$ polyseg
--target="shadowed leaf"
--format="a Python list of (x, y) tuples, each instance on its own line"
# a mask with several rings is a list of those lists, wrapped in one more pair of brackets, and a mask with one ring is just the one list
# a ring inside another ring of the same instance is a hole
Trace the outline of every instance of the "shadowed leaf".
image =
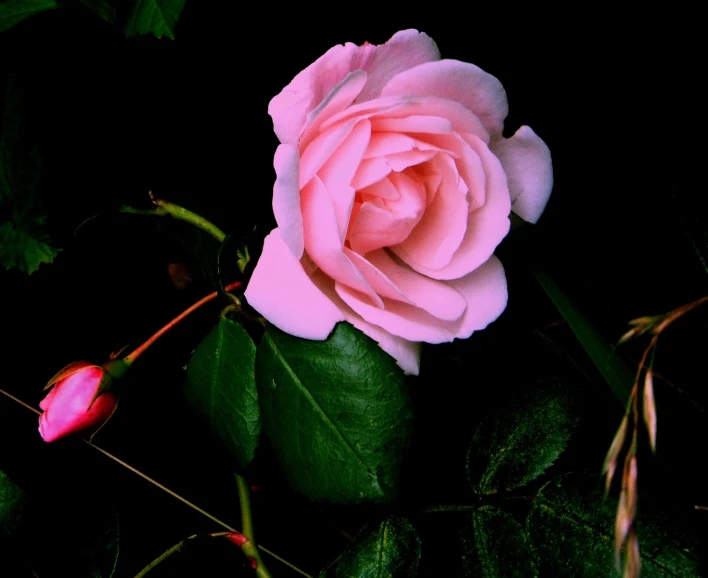
[(421, 543), (413, 527), (407, 520), (397, 517), (391, 517), (377, 525), (364, 528), (355, 538), (347, 550), (320, 572), (319, 578), (412, 578), (416, 576), (421, 553)]
[(195, 407), (216, 436), (222, 441), (235, 459), (239, 469), (244, 469), (253, 459), (260, 437), (260, 413), (255, 378), (255, 361), (256, 349), (250, 337), (240, 324), (222, 315), (217, 325), (200, 343), (188, 364), (185, 391), (188, 402)]

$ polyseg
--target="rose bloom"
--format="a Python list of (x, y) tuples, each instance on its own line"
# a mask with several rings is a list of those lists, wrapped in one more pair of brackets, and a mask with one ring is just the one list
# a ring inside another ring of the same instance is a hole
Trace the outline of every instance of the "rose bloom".
[(507, 305), (507, 286), (502, 264), (492, 253), (509, 231), (511, 210), (526, 221), (536, 222), (544, 209), (552, 188), (551, 158), (547, 146), (528, 126), (521, 127), (509, 140), (501, 136), (508, 109), (505, 91), (498, 80), (471, 63), (441, 59), (436, 43), (424, 33), (406, 29), (381, 45), (337, 45), (300, 73), (270, 102), (269, 111), (280, 143), (273, 160), (277, 178), (273, 190), (273, 209), (278, 226), (266, 237), (263, 250), (245, 294), (250, 304), (272, 323), (287, 333), (310, 339), (325, 340), (337, 322), (346, 320), (377, 341), (407, 373), (418, 374), (421, 342), (437, 343), (470, 336), (497, 318)]
[(86, 430), (96, 431), (106, 423), (117, 407), (117, 398), (112, 392), (104, 392), (91, 403), (99, 389), (106, 372), (103, 368), (88, 363), (76, 362), (75, 366), (80, 367), (57, 381), (47, 395), (40, 403), (40, 408), (45, 411), (39, 416), (39, 432), (44, 441), (51, 442), (68, 435)]

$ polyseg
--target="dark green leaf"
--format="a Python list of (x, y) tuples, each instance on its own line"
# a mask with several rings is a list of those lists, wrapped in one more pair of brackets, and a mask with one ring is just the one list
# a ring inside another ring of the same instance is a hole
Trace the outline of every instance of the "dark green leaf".
[[(602, 480), (599, 475), (566, 474), (545, 484), (533, 502), (527, 522), (527, 530), (537, 564), (542, 575), (595, 577), (616, 576), (613, 548), (616, 499), (611, 498), (603, 499)], [(644, 507), (637, 521), (637, 527), (642, 563), (642, 576), (670, 576), (687, 578), (698, 575), (698, 565), (686, 541), (682, 544), (677, 543), (679, 537), (666, 516), (649, 515)]]
[(403, 453), (407, 445), (412, 416), (403, 373), (392, 358), (373, 341), (347, 323), (339, 323), (326, 341), (312, 341), (289, 336), (270, 325), (258, 349), (256, 370), (264, 427), (292, 486), (311, 499), (343, 503), (390, 500), (395, 496)]
[(0, 31), (6, 30), (12, 27), (35, 14), (55, 8), (59, 5), (55, 0), (5, 0), (0, 3)]
[(14, 483), (10, 479), (4, 472), (0, 470), (0, 539), (9, 535), (17, 528), (22, 515), (25, 500), (23, 491)]
[(565, 448), (576, 418), (572, 411), (572, 401), (566, 389), (555, 380), (540, 380), (517, 392), (502, 407), (487, 415), (480, 425), (473, 438), (468, 457), (468, 476), (475, 491), (479, 493), (493, 493), (503, 489), (512, 489), (520, 487), (542, 474), (558, 457)]
[(36, 271), (42, 263), (51, 263), (60, 250), (52, 246), (48, 236), (40, 230), (33, 231), (28, 229), (16, 228), (14, 224), (10, 222), (0, 224), (0, 265), (8, 269), (16, 267), (21, 271), (30, 274)]
[(405, 519), (397, 517), (390, 517), (375, 527), (367, 527), (360, 532), (346, 551), (320, 572), (319, 578), (412, 578), (416, 576), (421, 553), (420, 541), (412, 525)]
[(465, 554), (463, 560), (463, 576), (470, 577), (497, 578), (497, 577), (522, 578), (537, 576), (537, 572), (532, 559), (524, 527), (508, 513), (494, 506), (482, 506), (473, 513), (471, 523), (461, 533)]
[(112, 24), (115, 24), (117, 16), (117, 8), (105, 0), (80, 0), (81, 3), (104, 20)]
[(185, 0), (134, 0), (134, 6), (125, 28), (125, 33), (127, 37), (152, 33), (155, 37), (160, 38), (164, 35), (173, 40), (175, 25), (181, 14)]
[(634, 377), (621, 359), (617, 357), (613, 349), (604, 339), (585, 316), (579, 311), (548, 274), (536, 267), (534, 273), (539, 283), (568, 324), (571, 329), (612, 390), (623, 406), (626, 404)]
[(120, 532), (118, 516), (115, 510), (110, 509), (100, 523), (87, 528), (85, 551), (88, 562), (86, 576), (92, 578), (110, 578), (114, 575), (117, 565), (120, 548)]
[(222, 315), (217, 326), (199, 344), (187, 367), (186, 392), (187, 399), (199, 412), (216, 436), (220, 438), (235, 459), (239, 469), (245, 468), (253, 458), (260, 437), (260, 414), (255, 377), (255, 364), (256, 348), (250, 337), (239, 324)]
[(46, 219), (36, 195), (40, 172), (40, 158), (36, 145), (28, 143), (24, 121), (24, 98), (22, 89), (18, 85), (14, 76), (9, 77), (0, 131), (0, 265), (8, 269), (15, 267), (26, 273), (30, 274), (37, 270), (42, 263), (51, 263), (59, 251), (52, 244), (46, 232)]

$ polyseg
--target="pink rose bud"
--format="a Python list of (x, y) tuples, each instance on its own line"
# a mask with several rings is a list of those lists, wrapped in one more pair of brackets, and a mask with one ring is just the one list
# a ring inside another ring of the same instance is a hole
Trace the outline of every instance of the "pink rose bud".
[(39, 416), (39, 431), (44, 441), (51, 442), (67, 435), (86, 430), (96, 431), (106, 423), (117, 407), (117, 397), (105, 389), (112, 377), (101, 367), (85, 362), (77, 362), (61, 370), (50, 382), (48, 386), (53, 388), (40, 403), (40, 408), (45, 411)]

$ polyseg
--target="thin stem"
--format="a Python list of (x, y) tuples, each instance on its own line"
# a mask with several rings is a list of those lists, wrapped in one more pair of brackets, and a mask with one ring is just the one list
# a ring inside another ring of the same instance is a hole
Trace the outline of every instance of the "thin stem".
[(186, 543), (200, 537), (223, 537), (229, 534), (226, 532), (220, 532), (205, 535), (195, 534), (177, 543), (151, 562), (137, 574), (134, 578), (143, 578), (153, 569), (165, 560), (182, 549)]
[(149, 194), (153, 203), (156, 205), (162, 214), (166, 213), (179, 220), (187, 222), (201, 229), (209, 234), (213, 237), (221, 244), (226, 237), (225, 233), (215, 225), (201, 216), (185, 208), (169, 202), (156, 198), (154, 194), (150, 190)]
[(270, 574), (262, 560), (254, 538), (252, 518), (250, 504), (250, 491), (245, 478), (236, 473), (235, 475), (237, 484), (242, 522), (242, 533), (248, 540), (241, 547), (246, 555), (255, 560), (255, 568), (256, 573), (259, 578), (271, 578)]
[[(163, 327), (141, 345), (123, 359), (123, 361), (130, 365), (163, 335), (170, 330), (189, 315), (200, 307), (213, 300), (220, 294), (215, 291), (200, 300), (184, 311)], [(224, 287), (225, 292), (233, 291), (242, 285), (237, 281)]]
[(452, 512), (469, 512), (477, 510), (480, 507), (472, 505), (442, 505), (438, 506), (434, 506), (423, 509), (420, 513), (429, 513)]
[[(79, 438), (87, 445), (93, 448), (109, 458), (180, 501), (186, 505), (214, 522), (225, 529), (229, 532), (237, 532), (237, 530), (197, 506), (145, 474), (141, 472), (102, 448), (83, 438)], [(259, 546), (260, 550), (290, 568), (297, 573), (307, 578), (313, 578), (312, 576), (297, 567), (288, 561), (263, 546)], [(27, 409), (39, 415), (41, 412), (0, 388), (1, 393)]]

